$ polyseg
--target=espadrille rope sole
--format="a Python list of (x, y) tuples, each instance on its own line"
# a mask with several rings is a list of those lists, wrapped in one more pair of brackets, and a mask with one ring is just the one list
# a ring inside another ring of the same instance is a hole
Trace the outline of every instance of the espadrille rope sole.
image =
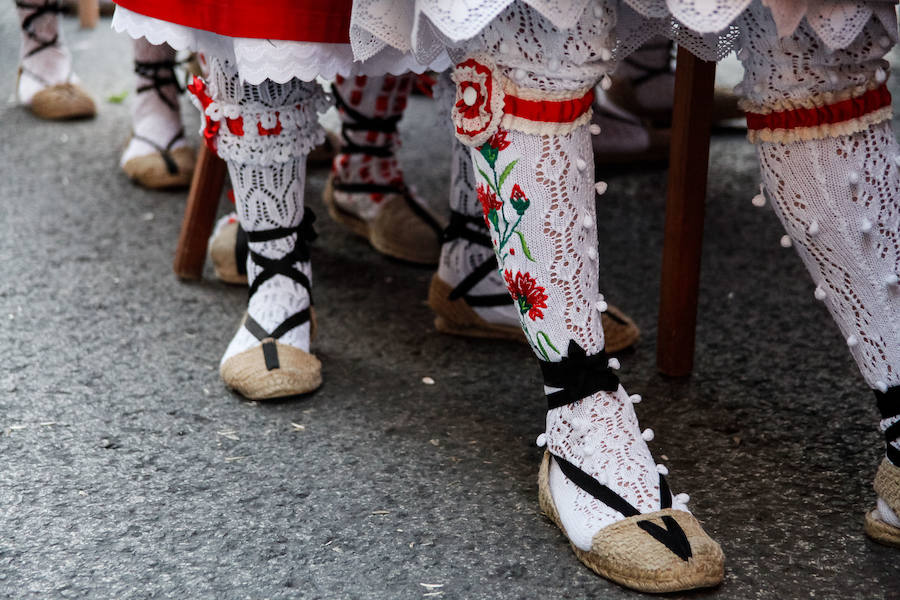
[(435, 323), (436, 329), (443, 333), (468, 337), (495, 339), (502, 339), (527, 343), (525, 336), (520, 327), (492, 324), (483, 319), (461, 298), (450, 300), (449, 296), (453, 288), (435, 274), (432, 278), (429, 289), (428, 304), (436, 314)]
[[(273, 399), (309, 393), (322, 386), (321, 362), (313, 355), (297, 348), (283, 344), (271, 338), (267, 338), (257, 345), (226, 360), (220, 368), (220, 375), (228, 387), (238, 392), (247, 398), (256, 400)], [(265, 353), (261, 348), (266, 344), (273, 344), (278, 357), (279, 367), (270, 370), (266, 363)]]
[(900, 528), (894, 527), (886, 523), (878, 518), (876, 510), (872, 510), (865, 515), (865, 532), (872, 540), (884, 545), (894, 547), (900, 548)]
[(96, 108), (93, 100), (79, 85), (71, 83), (63, 83), (45, 88), (35, 94), (32, 98), (28, 107), (35, 116), (48, 120), (64, 120), (94, 117), (96, 113)]
[(439, 259), (440, 247), (437, 231), (418, 216), (410, 207), (411, 200), (399, 193), (387, 194), (377, 215), (370, 223), (342, 209), (336, 202), (334, 196), (334, 177), (332, 173), (327, 182), (323, 195), (323, 200), (331, 217), (357, 235), (368, 240), (372, 247), (382, 254), (407, 262), (424, 265), (435, 265)]
[[(429, 288), (428, 303), (436, 315), (434, 323), (437, 330), (443, 333), (466, 337), (507, 340), (528, 343), (520, 327), (492, 324), (480, 317), (464, 298), (449, 299), (453, 288), (435, 274), (432, 278)], [(620, 352), (634, 345), (640, 337), (640, 331), (631, 319), (611, 304), (601, 317), (607, 352), (612, 353)]]
[[(888, 506), (896, 514), (900, 515), (900, 468), (891, 463), (888, 459), (884, 458), (879, 466), (873, 486), (876, 493)], [(900, 547), (900, 529), (882, 521), (877, 516), (877, 512), (873, 510), (866, 514), (865, 525), (865, 533), (874, 540), (885, 545)]]
[[(719, 545), (704, 532), (698, 520), (689, 513), (669, 508), (652, 513), (633, 516), (603, 528), (594, 535), (589, 552), (570, 544), (579, 560), (599, 575), (617, 583), (642, 592), (663, 593), (713, 587), (721, 583), (724, 576), (724, 556)], [(542, 511), (569, 537), (561, 521), (549, 488), (550, 453), (546, 451), (539, 472), (539, 500)], [(669, 533), (673, 523), (677, 524), (686, 539), (690, 556), (685, 560), (675, 554), (648, 532), (648, 528)]]
[(196, 160), (195, 151), (189, 147), (183, 146), (167, 152), (170, 165), (160, 152), (132, 158), (121, 167), (129, 178), (142, 187), (151, 189), (181, 188), (190, 185)]

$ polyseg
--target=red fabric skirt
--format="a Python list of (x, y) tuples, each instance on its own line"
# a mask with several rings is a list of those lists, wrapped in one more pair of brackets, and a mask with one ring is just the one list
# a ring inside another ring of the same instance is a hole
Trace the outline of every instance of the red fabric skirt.
[(352, 0), (261, 0), (257, 1), (237, 0), (115, 0), (116, 4), (136, 13), (185, 26), (208, 31), (225, 36), (325, 43), (349, 43), (349, 34)]

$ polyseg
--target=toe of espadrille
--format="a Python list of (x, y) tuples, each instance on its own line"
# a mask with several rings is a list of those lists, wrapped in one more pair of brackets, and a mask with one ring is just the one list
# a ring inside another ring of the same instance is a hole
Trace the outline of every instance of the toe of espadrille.
[[(900, 515), (900, 468), (884, 458), (881, 463), (875, 477), (873, 487), (878, 497), (896, 514)], [(900, 547), (900, 529), (882, 521), (879, 517), (877, 510), (872, 510), (865, 515), (865, 533), (875, 541), (889, 546)]]
[(196, 156), (195, 152), (192, 148), (183, 146), (169, 152), (177, 168), (175, 172), (170, 172), (166, 163), (160, 153), (156, 152), (150, 154), (132, 158), (123, 165), (123, 170), (136, 184), (149, 189), (159, 189), (187, 187), (191, 182), (195, 166)]
[(436, 265), (440, 255), (440, 242), (438, 234), (419, 216), (409, 207), (405, 198), (398, 194), (393, 194), (385, 199), (381, 209), (369, 227), (369, 238), (372, 245), (379, 251), (389, 256), (417, 264)]
[(238, 284), (247, 284), (248, 280), (246, 275), (239, 272), (236, 260), (235, 249), (237, 242), (237, 233), (240, 225), (236, 222), (225, 224), (213, 238), (210, 243), (209, 254), (216, 276), (221, 280), (227, 283)]
[(69, 83), (65, 83), (47, 87), (34, 95), (29, 106), (30, 110), (38, 117), (50, 120), (60, 120), (93, 117), (96, 113), (96, 107), (94, 101), (86, 91), (77, 84)]
[[(220, 374), (226, 385), (249, 399), (257, 400), (278, 398), (308, 393), (317, 389), (322, 384), (321, 363), (314, 355), (294, 347), (276, 341), (266, 340), (265, 341), (229, 358), (220, 366)], [(272, 369), (268, 369), (262, 345), (267, 342), (274, 343), (277, 352), (279, 367)]]
[(865, 523), (864, 527), (866, 535), (874, 541), (887, 546), (900, 548), (900, 529), (884, 522), (879, 517), (878, 510), (871, 510), (865, 516)]
[(644, 592), (670, 592), (719, 586), (724, 576), (724, 556), (720, 546), (705, 533), (697, 519), (687, 512), (673, 509), (634, 516), (615, 523), (597, 532), (593, 538), (591, 550), (579, 558), (598, 573), (616, 582)]
[[(619, 584), (643, 592), (662, 593), (714, 587), (720, 584), (724, 577), (724, 555), (719, 545), (704, 532), (698, 520), (687, 512), (670, 508), (652, 513), (637, 515), (612, 524), (598, 531), (593, 538), (590, 550), (583, 550), (571, 544), (578, 559), (598, 574)], [(550, 454), (546, 452), (538, 476), (540, 505), (545, 514), (567, 535), (556, 508), (549, 486), (549, 472)]]

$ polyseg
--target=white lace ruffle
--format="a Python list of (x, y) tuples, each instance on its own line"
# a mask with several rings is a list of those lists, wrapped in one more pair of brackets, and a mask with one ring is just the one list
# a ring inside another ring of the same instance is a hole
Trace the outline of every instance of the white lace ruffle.
[[(870, 18), (877, 17), (890, 32), (891, 38), (897, 41), (895, 0), (593, 0), (521, 0), (520, 4), (529, 6), (559, 29), (569, 29), (579, 22), (585, 10), (593, 10), (601, 15), (612, 10), (618, 14), (617, 32), (619, 43), (616, 54), (620, 58), (628, 55), (653, 36), (664, 34), (704, 59), (717, 60), (731, 52), (739, 35), (735, 22), (752, 2), (760, 1), (771, 9), (778, 25), (779, 36), (789, 35), (804, 18), (827, 46), (834, 49), (844, 48), (853, 41)], [(439, 55), (445, 45), (453, 46), (476, 36), (514, 0), (473, 0), (449, 3), (442, 0), (358, 0), (354, 2), (351, 32), (351, 45), (358, 59), (365, 59), (388, 47), (414, 52), (419, 61), (427, 62)]]
[(143, 37), (155, 45), (167, 43), (177, 50), (198, 51), (224, 59), (237, 66), (242, 81), (256, 85), (267, 79), (277, 83), (285, 83), (294, 78), (309, 82), (319, 77), (331, 80), (338, 76), (400, 74), (408, 72), (422, 72), (428, 69), (443, 70), (450, 66), (449, 59), (437, 55), (433, 64), (421, 64), (409, 54), (390, 47), (385, 47), (370, 56), (364, 63), (355, 62), (351, 45), (244, 38), (234, 38), (184, 26), (139, 14), (117, 6), (112, 23), (113, 29), (137, 39)]

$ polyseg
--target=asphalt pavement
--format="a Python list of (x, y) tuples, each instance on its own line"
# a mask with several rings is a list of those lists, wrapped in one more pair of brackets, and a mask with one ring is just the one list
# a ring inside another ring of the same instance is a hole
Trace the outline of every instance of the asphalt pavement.
[[(246, 290), (219, 283), (208, 266), (202, 281), (185, 283), (173, 276), (171, 264), (184, 206), (185, 192), (149, 192), (132, 185), (116, 166), (130, 129), (127, 104), (108, 101), (132, 88), (130, 41), (108, 30), (108, 18), (94, 31), (80, 31), (74, 18), (64, 22), (77, 71), (99, 102), (97, 119), (67, 123), (41, 122), (13, 102), (18, 32), (12, 2), (0, 14), (0, 202), (0, 396), (0, 598), (127, 598), (616, 599), (641, 597), (597, 577), (578, 562), (560, 531), (539, 513), (536, 480), (544, 406), (539, 370), (528, 349), (515, 343), (458, 339), (436, 333), (425, 299), (431, 271), (387, 260), (327, 218), (320, 199), (327, 170), (310, 170), (305, 193), (320, 217), (313, 262), (320, 334), (313, 348), (324, 364), (324, 386), (309, 398), (280, 402), (247, 402), (224, 388), (216, 367), (245, 307)], [(862, 516), (875, 499), (870, 485), (882, 451), (874, 402), (794, 251), (779, 247), (782, 232), (772, 211), (750, 206), (760, 182), (752, 148), (738, 131), (713, 138), (695, 373), (687, 380), (666, 380), (655, 369), (655, 344), (666, 171), (658, 167), (606, 173), (610, 186), (600, 206), (601, 278), (609, 299), (630, 314), (644, 331), (640, 344), (622, 358), (621, 378), (646, 400), (637, 409), (643, 425), (657, 431), (651, 449), (669, 467), (673, 489), (690, 493), (692, 509), (727, 553), (726, 579), (720, 589), (676, 598), (900, 598), (900, 554), (865, 539)], [(427, 98), (415, 97), (402, 123), (404, 168), (421, 195), (446, 213), (450, 137)], [(198, 116), (184, 99), (184, 118), (195, 142)]]

